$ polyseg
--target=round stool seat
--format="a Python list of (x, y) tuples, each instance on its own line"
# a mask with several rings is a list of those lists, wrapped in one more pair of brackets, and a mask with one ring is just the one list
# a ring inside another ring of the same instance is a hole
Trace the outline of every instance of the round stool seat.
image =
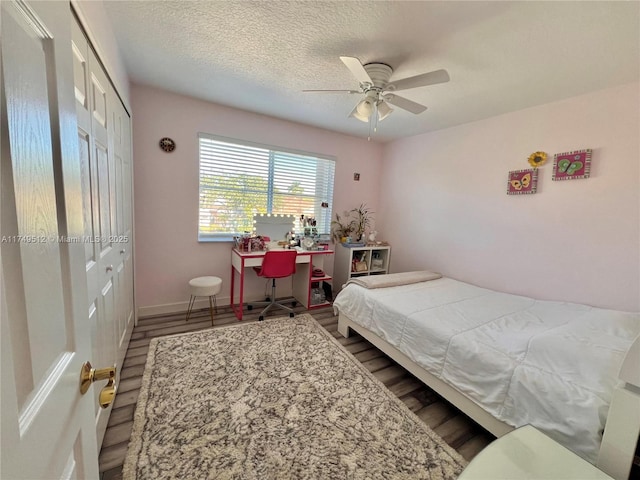
[(204, 276), (195, 278), (189, 281), (190, 293), (193, 296), (212, 296), (220, 293), (222, 286), (222, 279), (214, 276)]

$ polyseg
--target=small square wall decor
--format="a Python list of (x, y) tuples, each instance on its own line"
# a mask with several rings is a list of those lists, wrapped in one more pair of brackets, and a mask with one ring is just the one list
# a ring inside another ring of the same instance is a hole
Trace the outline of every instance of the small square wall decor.
[(587, 178), (590, 176), (590, 168), (592, 149), (581, 150), (557, 154), (554, 157), (552, 180), (556, 181), (561, 180)]
[(538, 172), (537, 169), (529, 169), (525, 170), (510, 171), (508, 178), (508, 187), (507, 194), (511, 195), (532, 194), (536, 193)]

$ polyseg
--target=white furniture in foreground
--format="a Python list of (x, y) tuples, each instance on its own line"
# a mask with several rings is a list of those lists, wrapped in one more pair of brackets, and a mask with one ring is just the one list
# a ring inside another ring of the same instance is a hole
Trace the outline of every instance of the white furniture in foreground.
[(506, 480), (539, 479), (587, 480), (611, 480), (612, 478), (588, 462), (573, 453), (530, 425), (527, 425), (514, 430), (493, 442), (475, 457), (458, 478), (462, 480)]

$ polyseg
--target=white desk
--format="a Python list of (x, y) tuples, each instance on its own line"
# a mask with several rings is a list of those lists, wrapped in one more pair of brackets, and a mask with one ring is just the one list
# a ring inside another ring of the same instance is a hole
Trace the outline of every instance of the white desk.
[[(293, 285), (293, 297), (307, 309), (320, 308), (330, 304), (328, 301), (320, 304), (311, 305), (311, 284), (315, 282), (327, 281), (331, 280), (331, 276), (315, 277), (311, 275), (314, 268), (324, 269), (324, 259), (328, 255), (333, 255), (334, 251), (330, 250), (310, 251), (299, 251), (296, 260), (297, 265)], [(245, 269), (260, 266), (266, 251), (243, 252), (233, 247), (231, 255), (231, 288), (230, 301), (231, 307), (238, 319), (242, 319), (243, 311), (244, 291)], [(236, 276), (239, 280), (238, 293), (238, 304), (235, 303), (235, 290)]]
[(527, 425), (516, 429), (494, 441), (474, 458), (458, 478), (462, 480), (519, 480), (523, 479), (602, 480), (613, 480), (612, 478), (585, 460), (575, 454), (530, 425)]

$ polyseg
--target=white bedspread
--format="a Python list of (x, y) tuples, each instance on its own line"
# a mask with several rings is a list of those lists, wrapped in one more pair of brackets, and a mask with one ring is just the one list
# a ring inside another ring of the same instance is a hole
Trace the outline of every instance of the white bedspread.
[(612, 393), (624, 355), (640, 331), (640, 314), (601, 309), (575, 304), (546, 301), (492, 291), (447, 278), (422, 283), (371, 290), (348, 284), (335, 299), (334, 308), (389, 342), (427, 370), (463, 393), (495, 417), (515, 427), (531, 424), (591, 462), (595, 462)]

